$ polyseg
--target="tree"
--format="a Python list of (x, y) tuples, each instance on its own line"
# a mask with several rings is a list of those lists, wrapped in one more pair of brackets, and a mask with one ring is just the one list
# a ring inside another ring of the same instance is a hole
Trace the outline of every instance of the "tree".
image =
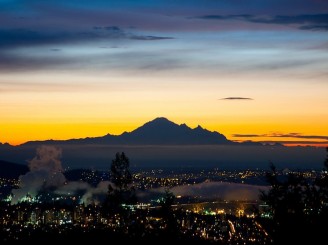
[(115, 157), (112, 161), (110, 171), (111, 172), (110, 179), (112, 183), (108, 187), (108, 193), (104, 205), (105, 210), (109, 214), (120, 214), (124, 216), (126, 213), (126, 209), (122, 206), (125, 205), (134, 204), (138, 201), (135, 194), (135, 190), (132, 184), (132, 175), (129, 169), (129, 160), (123, 152), (121, 153), (117, 152)]
[(172, 205), (174, 204), (175, 200), (175, 195), (168, 189), (166, 189), (162, 198), (160, 199), (160, 203), (162, 211), (165, 214), (172, 212)]
[(306, 179), (301, 175), (290, 173), (286, 176), (279, 176), (275, 166), (271, 164), (271, 172), (267, 173), (267, 182), (271, 185), (271, 189), (267, 192), (262, 192), (260, 197), (271, 209), (273, 218), (269, 227), (271, 227), (271, 234), (275, 244), (298, 243), (321, 241), (327, 242), (325, 227), (327, 227), (328, 217), (328, 157), (328, 147), (327, 149), (327, 158), (325, 162), (325, 169), (322, 173), (318, 175), (314, 181)]
[(289, 238), (296, 239), (297, 235), (304, 226), (302, 223), (304, 221), (304, 217), (305, 199), (303, 189), (305, 186), (304, 178), (292, 174), (288, 174), (287, 179), (282, 178), (286, 176), (279, 176), (277, 171), (274, 165), (271, 165), (271, 172), (267, 174), (267, 182), (271, 185), (271, 189), (267, 192), (262, 192), (260, 198), (271, 208), (272, 216), (272, 221), (271, 225), (272, 229), (272, 236), (276, 244), (279, 244)]
[(174, 238), (172, 237), (176, 238), (179, 232), (178, 227), (177, 219), (172, 208), (172, 206), (175, 202), (175, 195), (168, 189), (166, 189), (164, 194), (160, 201), (161, 208), (160, 210), (165, 226), (165, 231), (169, 237), (166, 238)]
[(121, 190), (125, 190), (129, 188), (129, 184), (133, 183), (132, 182), (132, 176), (129, 169), (129, 160), (126, 156), (124, 152), (121, 153), (117, 152), (115, 157), (116, 158), (112, 160), (111, 169), (111, 179), (112, 183), (116, 186), (117, 189)]

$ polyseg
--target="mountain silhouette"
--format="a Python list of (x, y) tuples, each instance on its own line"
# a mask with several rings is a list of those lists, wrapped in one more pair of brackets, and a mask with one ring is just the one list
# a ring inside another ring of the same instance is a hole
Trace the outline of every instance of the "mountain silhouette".
[(199, 126), (197, 128), (193, 129), (184, 124), (179, 125), (172, 122), (165, 118), (160, 117), (153, 120), (149, 122), (138, 128), (130, 133), (126, 133), (121, 136), (125, 141), (134, 144), (200, 144), (227, 144), (232, 142), (227, 140), (225, 136), (217, 132), (211, 132)]
[(241, 143), (230, 141), (222, 134), (210, 131), (200, 126), (192, 128), (184, 124), (177, 124), (165, 118), (161, 117), (150, 121), (130, 132), (125, 132), (119, 135), (108, 134), (101, 137), (63, 140), (32, 141), (16, 146), (12, 146), (8, 144), (0, 144), (0, 157), (8, 162), (25, 163), (35, 156), (37, 147), (41, 145), (52, 145), (61, 149), (63, 153), (61, 160), (64, 168), (68, 167), (72, 169), (79, 168), (106, 170), (117, 152), (125, 152), (129, 157), (134, 168), (151, 168), (159, 167), (163, 168), (190, 167), (204, 167), (228, 169), (244, 169), (252, 168), (267, 169), (268, 165), (266, 159), (269, 159), (280, 167), (294, 169), (321, 169), (325, 153), (324, 148), (316, 147), (285, 147), (279, 144), (264, 144), (260, 142), (245, 142)]
[(78, 139), (62, 140), (32, 141), (26, 143), (23, 145), (40, 144), (98, 144), (121, 145), (206, 145), (227, 144), (229, 145), (238, 143), (229, 140), (223, 135), (214, 131), (210, 131), (199, 126), (193, 129), (184, 124), (179, 125), (163, 117), (159, 117), (130, 132), (125, 132), (120, 135), (114, 135), (108, 134), (104, 136), (100, 137)]

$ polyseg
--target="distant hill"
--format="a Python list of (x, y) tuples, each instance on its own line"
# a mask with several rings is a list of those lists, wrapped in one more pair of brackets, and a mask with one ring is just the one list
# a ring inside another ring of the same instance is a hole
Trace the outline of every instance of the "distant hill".
[[(232, 145), (234, 144), (239, 145), (243, 143), (237, 143), (229, 140), (223, 135), (214, 131), (210, 131), (199, 126), (193, 129), (184, 124), (179, 125), (163, 117), (159, 117), (147, 123), (131, 132), (125, 132), (120, 135), (113, 135), (109, 134), (102, 137), (89, 138), (65, 140), (30, 141), (22, 145), (56, 144), (94, 144), (117, 145)], [(258, 143), (252, 143), (254, 144), (261, 145)], [(248, 146), (251, 143), (247, 143)]]
[(29, 170), (27, 166), (25, 165), (9, 162), (1, 160), (0, 161), (0, 169), (1, 169), (0, 173), (0, 177), (3, 178), (17, 179), (19, 176), (24, 174), (28, 172)]

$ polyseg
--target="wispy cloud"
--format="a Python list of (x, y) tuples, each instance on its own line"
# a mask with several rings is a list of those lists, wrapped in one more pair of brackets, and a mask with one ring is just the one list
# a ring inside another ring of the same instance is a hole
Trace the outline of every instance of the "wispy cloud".
[(15, 29), (0, 29), (0, 47), (11, 47), (9, 48), (54, 44), (58, 45), (63, 44), (98, 40), (119, 39), (142, 40), (148, 41), (159, 40), (174, 39), (173, 37), (161, 36), (149, 35), (137, 34), (133, 32), (127, 31), (117, 26), (108, 26), (102, 27), (96, 26), (91, 29), (87, 29), (84, 31), (59, 31), (61, 30), (53, 31), (49, 31), (25, 29), (21, 28)]
[(299, 15), (280, 15), (270, 16), (254, 15), (244, 14), (242, 15), (205, 15), (197, 17), (196, 18), (204, 19), (209, 20), (235, 20), (251, 22), (256, 23), (269, 24), (292, 25), (298, 25), (298, 28), (302, 30), (309, 30), (328, 31), (328, 14), (311, 14), (305, 15), (307, 14)]
[[(100, 66), (105, 64), (117, 68), (117, 66), (124, 68), (129, 64), (148, 69), (153, 69), (154, 66), (164, 67), (173, 66), (174, 61), (168, 62), (167, 61), (160, 62), (157, 55), (155, 60), (145, 61), (150, 56), (145, 57), (145, 52), (138, 52), (138, 56), (126, 57), (126, 55), (131, 55), (136, 52), (130, 50), (123, 52), (112, 53), (109, 57), (106, 52), (101, 53), (94, 48), (99, 45), (107, 44), (111, 47), (115, 47), (119, 44), (131, 42), (131, 43), (157, 41), (169, 39), (173, 39), (173, 37), (150, 35), (145, 35), (136, 29), (123, 29), (118, 26), (96, 26), (82, 31), (70, 30), (72, 31), (46, 30), (37, 31), (26, 29), (0, 29), (0, 70), (12, 71), (37, 69), (38, 70), (51, 68), (54, 69), (75, 69), (84, 66)], [(89, 44), (94, 42), (94, 46)], [(85, 47), (79, 49), (77, 47)]]
[(126, 31), (117, 26), (110, 26), (102, 27), (96, 26), (98, 27), (94, 27), (94, 30), (100, 31), (104, 31), (104, 33), (109, 32), (110, 32), (112, 38), (113, 37), (118, 38), (122, 38), (134, 40), (142, 40), (146, 41), (159, 40), (174, 39), (173, 37), (161, 36), (145, 35), (137, 34), (129, 32)]
[[(298, 133), (269, 133), (267, 134), (234, 134), (231, 136), (238, 138), (257, 138), (256, 142), (265, 144), (280, 143), (278, 144), (291, 145), (321, 145), (325, 146), (328, 145), (328, 136), (324, 135), (305, 135)], [(262, 140), (259, 138), (272, 138), (268, 140)]]
[(306, 139), (313, 139), (328, 140), (328, 136), (326, 135), (305, 135), (298, 133), (289, 133), (285, 134), (281, 133), (270, 133), (268, 134), (234, 134), (231, 136), (242, 138), (242, 137), (249, 138), (263, 137), (282, 138), (289, 138)]
[(328, 145), (328, 141), (324, 141), (308, 140), (268, 140), (266, 141), (259, 141), (259, 143), (266, 144), (276, 144), (291, 145), (307, 145), (311, 146), (316, 145), (320, 145), (324, 146)]
[(158, 40), (173, 39), (175, 38), (171, 37), (167, 37), (155, 36), (148, 35), (150, 36), (143, 36), (133, 35), (135, 36), (131, 36), (130, 39), (135, 40), (142, 40), (147, 41)]
[(240, 138), (245, 137), (245, 138), (248, 137), (246, 138), (253, 137), (260, 137), (260, 135), (256, 134), (234, 134), (231, 136), (236, 137), (242, 137)]
[(228, 97), (224, 98), (219, 99), (221, 100), (254, 100), (252, 98), (246, 97)]
[(321, 139), (328, 140), (328, 136), (324, 135), (303, 135), (299, 133), (279, 134), (281, 133), (274, 133), (269, 136), (270, 137), (286, 138), (288, 137), (292, 138), (307, 139)]
[(58, 52), (62, 50), (58, 48), (51, 48), (53, 49), (49, 49), (54, 52)]
[(299, 29), (304, 30), (322, 31), (328, 31), (328, 24), (326, 25), (306, 25), (299, 27)]

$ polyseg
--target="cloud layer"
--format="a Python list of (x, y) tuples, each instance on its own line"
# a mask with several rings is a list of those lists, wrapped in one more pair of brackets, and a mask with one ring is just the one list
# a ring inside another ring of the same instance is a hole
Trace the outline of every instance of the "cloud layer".
[[(324, 145), (328, 144), (328, 136), (326, 135), (306, 135), (299, 133), (270, 133), (266, 134), (232, 134), (233, 137), (240, 138), (273, 138), (272, 140), (262, 141), (264, 143), (275, 143), (275, 142), (283, 144), (315, 144), (320, 145), (320, 144)], [(295, 139), (297, 140), (280, 140), (285, 138), (290, 138)], [(278, 140), (273, 140), (276, 138), (282, 138)]]
[(288, 134), (280, 133), (271, 133), (267, 134), (234, 134), (231, 136), (236, 137), (248, 137), (246, 138), (252, 137), (256, 138), (257, 137), (265, 137), (282, 138), (289, 138), (308, 139), (317, 139), (328, 140), (328, 136), (326, 135), (304, 135), (300, 133), (286, 133)]
[(255, 23), (268, 24), (291, 25), (297, 25), (298, 28), (302, 30), (313, 30), (320, 31), (320, 30), (324, 31), (328, 30), (328, 14), (314, 14), (308, 15), (304, 14), (300, 15), (280, 15), (270, 16), (254, 15), (245, 14), (241, 15), (204, 15), (197, 18), (208, 20), (230, 20), (243, 21)]
[(228, 97), (220, 99), (221, 100), (254, 100), (252, 98), (246, 97)]
[[(45, 3), (41, 1), (35, 1), (31, 4), (25, 1), (10, 1), (3, 4), (0, 20), (0, 70), (7, 71), (28, 70), (44, 70), (53, 69), (57, 70), (88, 69), (96, 68), (100, 70), (112, 69), (133, 70), (149, 70), (153, 71), (165, 69), (173, 70), (178, 68), (182, 70), (195, 69), (212, 69), (220, 67), (225, 72), (235, 66), (237, 71), (241, 69), (282, 70), (292, 67), (309, 66), (317, 62), (311, 59), (273, 60), (262, 61), (258, 65), (255, 57), (242, 57), (243, 51), (236, 54), (230, 51), (226, 58), (223, 51), (215, 59), (208, 54), (214, 47), (202, 53), (203, 58), (198, 57), (203, 47), (213, 41), (225, 44), (225, 37), (216, 36), (221, 33), (226, 36), (226, 31), (240, 32), (244, 36), (238, 41), (237, 48), (244, 47), (247, 51), (249, 43), (245, 38), (243, 32), (253, 32), (255, 47), (265, 44), (270, 45), (269, 41), (260, 36), (257, 31), (276, 31), (285, 30), (284, 26), (295, 27), (299, 30), (307, 30), (326, 31), (328, 25), (327, 14), (322, 12), (328, 9), (328, 4), (320, 1), (296, 0), (286, 2), (269, 0), (265, 3), (258, 1), (248, 1), (244, 5), (237, 1), (210, 1), (193, 0), (187, 3), (183, 1), (174, 2), (162, 0), (148, 1), (121, 1), (123, 2), (98, 0), (91, 3), (83, 1), (49, 1)], [(110, 53), (99, 52), (96, 47), (121, 47), (123, 45), (130, 49), (117, 53)], [(149, 48), (153, 40), (163, 42), (155, 49)], [(203, 43), (189, 48), (190, 44), (199, 42), (197, 36), (202, 38)], [(230, 50), (224, 45), (214, 50)], [(234, 33), (228, 42), (233, 44), (235, 39)], [(212, 33), (212, 37), (208, 37), (208, 31)], [(291, 15), (284, 15), (285, 10)], [(272, 25), (281, 26), (273, 29)], [(294, 5), (299, 6), (296, 11)], [(279, 4), (284, 5), (283, 10)], [(219, 25), (215, 20), (221, 21)], [(275, 37), (275, 45), (278, 43)], [(294, 42), (288, 38), (288, 42)], [(142, 41), (147, 42), (140, 45)], [(135, 62), (134, 57), (138, 58)]]

